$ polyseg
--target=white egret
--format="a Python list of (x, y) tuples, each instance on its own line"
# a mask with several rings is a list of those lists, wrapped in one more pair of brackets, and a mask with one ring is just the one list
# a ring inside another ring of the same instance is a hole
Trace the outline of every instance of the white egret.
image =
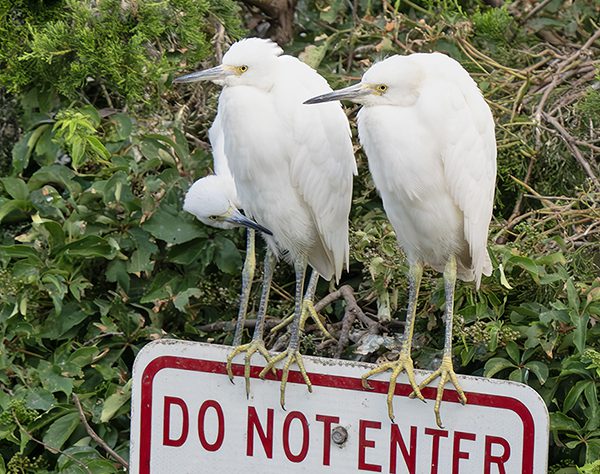
[[(240, 298), (240, 304), (233, 341), (233, 345), (237, 346), (241, 343), (243, 328), (246, 316), (251, 286), (253, 280), (255, 267), (255, 230), (269, 235), (270, 231), (243, 215), (239, 210), (239, 202), (234, 182), (229, 169), (223, 146), (223, 133), (220, 118), (217, 116), (209, 131), (209, 140), (212, 146), (214, 174), (202, 178), (194, 182), (187, 192), (184, 201), (183, 208), (205, 224), (216, 228), (229, 229), (237, 227), (247, 227), (247, 243), (246, 254), (242, 274), (242, 290)], [(262, 309), (266, 313), (266, 308), (259, 307), (259, 316)], [(268, 361), (268, 354), (265, 349), (264, 354)]]
[(275, 255), (284, 257), (294, 264), (296, 279), (294, 319), (288, 348), (270, 361), (260, 374), (264, 376), (278, 362), (284, 359), (281, 386), (281, 404), (284, 405), (285, 389), (291, 364), (296, 362), (309, 389), (311, 385), (303, 365), (299, 350), (300, 322), (306, 311), (313, 311), (312, 302), (302, 298), (307, 263), (327, 280), (339, 277), (349, 258), (348, 219), (351, 202), (353, 175), (356, 171), (348, 121), (339, 104), (331, 104), (315, 109), (301, 105), (307, 98), (332, 91), (326, 81), (314, 70), (297, 59), (286, 55), (278, 45), (268, 40), (249, 38), (236, 43), (225, 53), (221, 66), (179, 77), (176, 82), (211, 80), (223, 86), (219, 101), (218, 113), (223, 123), (225, 150), (239, 196), (247, 215), (274, 233), (265, 239)]
[[(454, 385), (462, 403), (466, 403), (466, 397), (457, 380), (452, 364), (452, 337), (453, 301), (456, 278), (466, 281), (474, 281), (479, 289), (482, 274), (490, 275), (492, 268), (486, 245), (494, 198), (496, 167), (496, 144), (492, 114), (475, 82), (458, 62), (441, 53), (394, 56), (375, 64), (365, 72), (359, 84), (308, 100), (309, 104), (346, 99), (363, 105), (358, 114), (358, 136), (368, 158), (370, 170), (386, 211), (409, 262), (409, 298), (406, 323), (399, 359), (379, 366), (363, 376), (363, 385), (367, 386), (366, 378), (387, 370), (392, 370), (387, 401), (389, 417), (393, 419), (392, 399), (398, 374), (405, 371), (417, 397), (423, 399), (420, 389), (440, 376), (434, 410), (437, 424), (441, 426), (440, 407), (445, 383), (449, 381)], [(443, 357), (440, 367), (417, 387), (411, 356), (411, 345), (418, 293), (424, 263), (443, 273), (445, 286), (445, 319), (446, 327)]]

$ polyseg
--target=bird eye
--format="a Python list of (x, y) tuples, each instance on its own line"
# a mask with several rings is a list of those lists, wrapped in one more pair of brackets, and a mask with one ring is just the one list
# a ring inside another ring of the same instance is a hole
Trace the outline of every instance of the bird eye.
[(248, 66), (244, 65), (240, 66), (239, 66), (238, 70), (242, 73), (246, 72), (248, 70)]
[(387, 91), (388, 87), (387, 85), (383, 84), (378, 84), (376, 88), (378, 92), (383, 93), (385, 93)]

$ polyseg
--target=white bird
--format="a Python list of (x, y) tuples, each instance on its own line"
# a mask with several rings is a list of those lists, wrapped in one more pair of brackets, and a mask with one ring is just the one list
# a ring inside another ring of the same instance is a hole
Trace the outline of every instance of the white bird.
[(262, 377), (281, 360), (286, 359), (282, 370), (281, 401), (282, 407), (290, 365), (296, 362), (309, 389), (311, 385), (303, 365), (299, 349), (300, 324), (303, 314), (312, 308), (312, 303), (302, 298), (307, 263), (325, 279), (339, 278), (349, 259), (348, 220), (351, 202), (353, 176), (356, 172), (349, 123), (339, 104), (331, 104), (315, 109), (301, 105), (307, 98), (332, 91), (326, 81), (314, 70), (294, 57), (285, 55), (278, 45), (268, 40), (250, 38), (235, 43), (224, 56), (221, 66), (179, 77), (176, 82), (191, 82), (201, 80), (217, 81), (223, 88), (219, 101), (218, 114), (223, 122), (225, 150), (240, 200), (247, 215), (270, 230), (273, 235), (265, 238), (272, 252), (292, 262), (296, 272), (295, 310), (289, 345), (286, 351), (273, 358), (261, 372)]
[[(246, 316), (251, 286), (253, 280), (255, 267), (255, 230), (270, 236), (270, 231), (243, 215), (239, 210), (240, 206), (234, 182), (229, 168), (224, 150), (222, 124), (218, 114), (209, 131), (209, 138), (212, 148), (214, 174), (201, 178), (194, 182), (187, 192), (184, 200), (183, 209), (192, 214), (203, 223), (210, 226), (223, 229), (231, 229), (237, 227), (247, 227), (247, 243), (246, 254), (242, 274), (242, 289), (240, 299), (240, 305), (233, 342), (234, 346), (241, 344), (243, 327)], [(258, 313), (266, 312), (266, 308), (260, 305)]]
[[(423, 399), (420, 389), (440, 376), (434, 411), (437, 424), (441, 427), (440, 406), (445, 383), (451, 380), (462, 402), (466, 404), (466, 397), (458, 382), (452, 363), (452, 331), (454, 288), (457, 277), (464, 281), (474, 281), (478, 289), (483, 274), (490, 275), (492, 268), (486, 245), (494, 198), (496, 170), (496, 145), (492, 113), (475, 82), (458, 62), (440, 53), (404, 55), (396, 55), (374, 65), (365, 72), (359, 84), (308, 100), (309, 104), (346, 99), (363, 105), (358, 114), (358, 136), (368, 158), (370, 170), (386, 211), (409, 262), (409, 299), (406, 324), (399, 360), (381, 365), (363, 376), (363, 385), (367, 386), (367, 377), (392, 369), (387, 401), (389, 417), (393, 419), (392, 399), (398, 374), (405, 370), (416, 397)], [(446, 331), (443, 358), (440, 368), (416, 386), (410, 352), (418, 293), (424, 263), (444, 274)]]

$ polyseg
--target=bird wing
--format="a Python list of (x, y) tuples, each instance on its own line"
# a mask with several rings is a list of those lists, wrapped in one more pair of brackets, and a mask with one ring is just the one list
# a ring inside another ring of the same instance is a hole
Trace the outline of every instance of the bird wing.
[[(304, 101), (314, 96), (332, 91), (326, 80), (310, 67), (292, 56), (281, 56), (282, 67), (280, 69), (285, 76), (277, 84), (278, 103), (282, 105), (282, 116), (289, 121), (288, 126), (293, 138), (294, 147), (290, 152), (290, 171), (292, 182), (310, 210), (322, 244), (330, 261), (329, 266), (338, 281), (342, 270), (349, 263), (348, 221), (352, 197), (352, 183), (356, 168), (349, 124), (339, 102), (314, 105), (301, 105)], [(313, 267), (328, 267), (313, 263)], [(330, 275), (321, 275), (327, 279)]]
[(213, 167), (215, 174), (223, 176), (231, 176), (231, 172), (227, 160), (224, 144), (225, 143), (223, 127), (221, 117), (218, 112), (208, 132), (209, 140), (211, 145), (213, 158)]
[(446, 179), (450, 194), (464, 215), (464, 228), (465, 238), (469, 245), (476, 284), (479, 288), (482, 273), (487, 275), (491, 274), (491, 264), (487, 250), (487, 240), (493, 205), (496, 174), (496, 144), (493, 118), (490, 110), (475, 82), (457, 61), (443, 55), (435, 55), (438, 62), (436, 77), (443, 82), (443, 86), (438, 83), (430, 89), (435, 91), (435, 100), (439, 106), (430, 108), (435, 111), (439, 125), (436, 127), (443, 142), (441, 155)]

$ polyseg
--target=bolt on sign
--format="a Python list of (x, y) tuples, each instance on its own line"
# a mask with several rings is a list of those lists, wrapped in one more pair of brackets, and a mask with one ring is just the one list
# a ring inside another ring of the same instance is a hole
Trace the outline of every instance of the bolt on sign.
[[(131, 444), (131, 472), (135, 474), (186, 474), (206, 472), (246, 473), (325, 473), (372, 472), (414, 474), (546, 474), (549, 421), (545, 404), (534, 390), (523, 384), (468, 376), (458, 376), (469, 403), (463, 407), (449, 384), (442, 405), (443, 430), (436, 425), (433, 410), (436, 388), (428, 387), (422, 391), (428, 403), (409, 398), (411, 390), (404, 376), (399, 377), (394, 400), (395, 421), (391, 422), (387, 415), (386, 397), (389, 375), (381, 374), (370, 380), (371, 390), (363, 389), (359, 377), (373, 365), (323, 358), (305, 357), (305, 364), (313, 385), (313, 393), (308, 393), (299, 372), (290, 372), (285, 411), (279, 404), (279, 373), (264, 380), (257, 378), (262, 366), (252, 366), (251, 395), (246, 397), (242, 364), (234, 364), (235, 384), (231, 383), (226, 375), (225, 362), (230, 347), (163, 339), (149, 344), (136, 357), (133, 378)], [(418, 370), (418, 380), (427, 374)]]

